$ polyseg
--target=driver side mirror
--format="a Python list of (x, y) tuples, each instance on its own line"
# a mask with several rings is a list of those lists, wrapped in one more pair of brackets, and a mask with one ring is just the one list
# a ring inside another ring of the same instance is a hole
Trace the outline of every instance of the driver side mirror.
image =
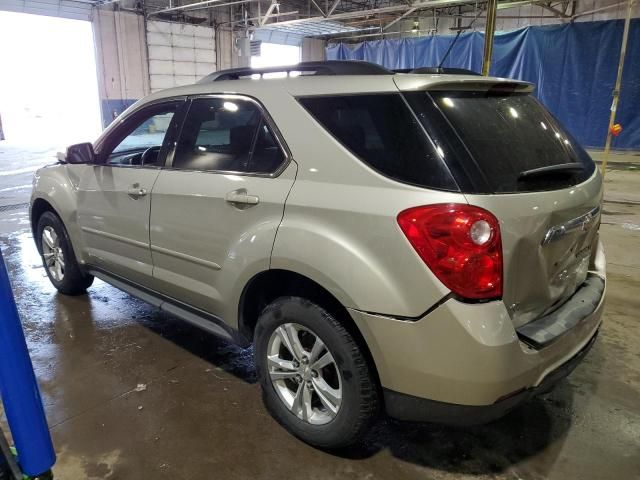
[[(80, 143), (68, 147), (63, 161), (70, 164), (96, 164), (97, 158), (91, 143)], [(58, 153), (58, 159), (62, 156)]]

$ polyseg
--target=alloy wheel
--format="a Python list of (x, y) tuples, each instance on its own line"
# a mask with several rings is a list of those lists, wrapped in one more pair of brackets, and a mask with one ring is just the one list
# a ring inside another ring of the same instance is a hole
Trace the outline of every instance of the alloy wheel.
[(338, 367), (332, 354), (317, 334), (307, 327), (294, 323), (286, 323), (275, 329), (269, 340), (267, 351), (268, 372), (273, 386), (279, 397), (286, 407), (300, 419), (314, 425), (324, 425), (333, 420), (338, 413), (342, 402), (342, 381)]
[(50, 226), (46, 226), (42, 232), (42, 244), (43, 256), (46, 269), (54, 280), (58, 282), (62, 281), (64, 277), (65, 265), (65, 260), (59, 237), (54, 228)]

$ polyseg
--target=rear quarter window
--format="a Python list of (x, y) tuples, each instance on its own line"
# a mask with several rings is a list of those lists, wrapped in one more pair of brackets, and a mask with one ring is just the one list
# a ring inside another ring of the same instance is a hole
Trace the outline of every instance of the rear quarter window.
[[(449, 92), (419, 92), (406, 94), (407, 99), (418, 114), (429, 104), (435, 103), (441, 115), (445, 117), (452, 135), (457, 135), (467, 151), (457, 153), (456, 158), (460, 161), (472, 161), (486, 181), (491, 192), (498, 193), (526, 192), (552, 190), (569, 187), (585, 181), (593, 174), (595, 166), (588, 154), (545, 108), (530, 94), (483, 91), (453, 91)], [(578, 163), (582, 168), (567, 170), (546, 168)], [(547, 174), (525, 175), (540, 168)], [(432, 111), (430, 115), (436, 115), (438, 111)]]
[(427, 188), (458, 191), (457, 185), (443, 160), (413, 113), (400, 94), (368, 94), (359, 95), (305, 97), (297, 99), (325, 129), (365, 164), (382, 174), (397, 181)]

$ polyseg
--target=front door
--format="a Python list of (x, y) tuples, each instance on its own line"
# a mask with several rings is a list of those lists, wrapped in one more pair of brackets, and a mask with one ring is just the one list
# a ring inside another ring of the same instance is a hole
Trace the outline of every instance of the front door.
[(177, 123), (174, 118), (180, 106), (185, 104), (184, 100), (149, 106), (131, 115), (97, 146), (98, 164), (86, 167), (79, 183), (78, 220), (90, 264), (142, 285), (149, 285), (152, 275), (152, 263), (149, 245), (149, 222), (151, 191), (166, 157), (168, 135)]
[(267, 269), (276, 231), (282, 219), (285, 200), (295, 178), (296, 164), (288, 161), (286, 150), (260, 105), (248, 98), (226, 95), (193, 99), (186, 116), (170, 167), (160, 173), (152, 193), (150, 241), (154, 266), (154, 288), (169, 296), (218, 316), (223, 316), (223, 306), (230, 303), (241, 286), (255, 273)]

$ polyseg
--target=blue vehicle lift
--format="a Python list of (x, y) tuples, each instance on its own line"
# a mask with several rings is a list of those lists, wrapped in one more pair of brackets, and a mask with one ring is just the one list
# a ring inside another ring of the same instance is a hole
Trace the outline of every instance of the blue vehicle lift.
[(0, 429), (0, 480), (21, 480), (30, 478), (45, 479), (52, 478), (51, 470), (56, 460), (55, 454), (38, 386), (25, 339), (4, 260), (0, 251), (0, 396), (15, 446), (15, 450), (10, 448)]

